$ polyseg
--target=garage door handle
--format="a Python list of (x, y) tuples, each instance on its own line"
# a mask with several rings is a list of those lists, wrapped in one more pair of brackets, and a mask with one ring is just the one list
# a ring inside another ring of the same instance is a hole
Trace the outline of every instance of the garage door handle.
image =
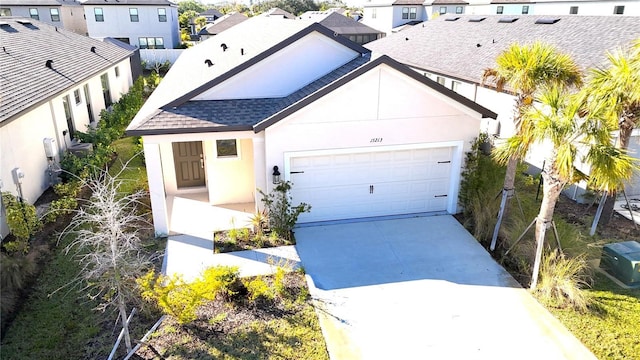
[(304, 171), (291, 171), (290, 174), (297, 174), (304, 173)]
[(447, 197), (447, 195), (445, 194), (443, 195), (435, 195), (434, 197), (438, 198), (443, 197)]
[(369, 190), (370, 190), (370, 194), (373, 194), (374, 190), (374, 186), (372, 185), (370, 185)]
[(452, 162), (450, 161), (438, 161), (437, 163), (439, 164), (450, 163)]

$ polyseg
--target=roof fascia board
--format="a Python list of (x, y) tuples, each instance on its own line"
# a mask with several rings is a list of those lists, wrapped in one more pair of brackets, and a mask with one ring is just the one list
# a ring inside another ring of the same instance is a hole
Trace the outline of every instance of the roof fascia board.
[(88, 80), (94, 77), (125, 60), (125, 59), (133, 57), (134, 52), (130, 51), (129, 55), (121, 58), (120, 60), (115, 61), (108, 66), (103, 68), (80, 80), (75, 82), (67, 87), (39, 101), (34, 103), (28, 107), (21, 111), (11, 116), (4, 120), (0, 121), (0, 126), (3, 126), (22, 116), (30, 111), (35, 107), (41, 106), (43, 104), (50, 101), (61, 94), (70, 90), (75, 87), (79, 84)]
[(254, 130), (256, 133), (261, 131), (296, 112), (349, 82), (372, 69), (382, 64), (387, 65), (403, 74), (408, 76), (415, 80), (420, 82), (434, 90), (447, 96), (467, 107), (481, 114), (483, 118), (497, 118), (497, 114), (486, 108), (449, 89), (445, 88), (426, 77), (420, 75), (415, 71), (400, 63), (386, 55), (383, 55), (378, 58), (364, 65), (313, 94), (305, 98), (276, 114), (262, 121), (254, 126)]
[(250, 125), (238, 125), (234, 126), (205, 127), (180, 128), (166, 129), (133, 130), (128, 130), (124, 133), (129, 136), (136, 136), (159, 135), (167, 135), (190, 134), (195, 133), (218, 132), (250, 131), (253, 131), (253, 127)]
[(243, 63), (224, 73), (217, 77), (182, 96), (168, 103), (160, 108), (169, 108), (178, 106), (211, 88), (229, 79), (290, 45), (296, 41), (315, 31), (330, 38), (347, 47), (361, 54), (366, 54), (372, 51), (343, 37), (318, 23), (313, 23), (311, 25)]

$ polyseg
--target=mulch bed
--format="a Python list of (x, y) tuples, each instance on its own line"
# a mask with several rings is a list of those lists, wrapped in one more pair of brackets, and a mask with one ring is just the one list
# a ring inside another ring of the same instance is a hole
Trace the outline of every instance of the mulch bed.
[(266, 230), (260, 238), (251, 229), (232, 229), (234, 230), (219, 231), (215, 232), (214, 239), (214, 251), (217, 253), (223, 253), (237, 251), (250, 250), (260, 248), (268, 248), (295, 244), (295, 239), (291, 235), (292, 241), (289, 241)]

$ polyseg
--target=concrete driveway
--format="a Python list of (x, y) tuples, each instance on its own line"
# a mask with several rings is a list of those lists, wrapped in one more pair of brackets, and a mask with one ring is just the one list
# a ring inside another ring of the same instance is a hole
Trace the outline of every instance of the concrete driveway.
[(504, 270), (452, 216), (444, 215), (296, 228), (297, 251), (307, 274), (312, 296), (317, 299), (321, 325), (331, 359), (596, 359), (593, 355)]

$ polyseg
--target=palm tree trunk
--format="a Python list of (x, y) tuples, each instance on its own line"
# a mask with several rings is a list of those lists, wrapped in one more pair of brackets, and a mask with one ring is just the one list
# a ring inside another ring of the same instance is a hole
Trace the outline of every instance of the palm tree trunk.
[(501, 204), (497, 220), (492, 237), (492, 240), (490, 246), (491, 251), (495, 250), (497, 240), (502, 221), (504, 216), (508, 211), (510, 200), (513, 195), (515, 181), (515, 177), (517, 169), (518, 160), (513, 156), (508, 159), (505, 177), (504, 184), (502, 192), (502, 197)]
[(547, 160), (542, 173), (544, 186), (542, 203), (540, 209), (536, 222), (536, 231), (535, 235), (536, 241), (536, 249), (533, 270), (532, 269), (531, 290), (536, 288), (538, 279), (543, 247), (545, 238), (546, 232), (552, 224), (555, 207), (565, 182), (563, 182), (553, 167), (553, 160)]

